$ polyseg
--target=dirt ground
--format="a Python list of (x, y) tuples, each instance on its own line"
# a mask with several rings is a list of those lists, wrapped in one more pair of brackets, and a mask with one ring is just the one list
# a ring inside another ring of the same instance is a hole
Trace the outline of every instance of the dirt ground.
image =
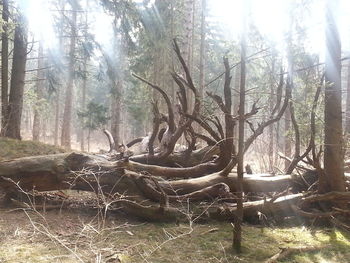
[(0, 262), (12, 263), (45, 262), (145, 262), (263, 262), (280, 251), (280, 248), (293, 247), (318, 246), (323, 249), (310, 253), (302, 253), (294, 255), (282, 262), (350, 262), (350, 238), (344, 233), (330, 229), (322, 229), (299, 227), (262, 228), (250, 226), (244, 226), (244, 245), (243, 254), (237, 255), (231, 250), (232, 226), (226, 222), (208, 222), (204, 224), (189, 223), (179, 225), (175, 224), (147, 223), (128, 218), (120, 213), (104, 216), (103, 211), (86, 211), (79, 209), (64, 210), (38, 211), (28, 208), (7, 208), (1, 207), (0, 212)]

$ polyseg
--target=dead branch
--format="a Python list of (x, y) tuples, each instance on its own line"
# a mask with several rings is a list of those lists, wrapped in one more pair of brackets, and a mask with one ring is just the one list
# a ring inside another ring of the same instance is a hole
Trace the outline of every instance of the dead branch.
[(175, 119), (173, 109), (170, 98), (168, 96), (163, 90), (163, 89), (158, 86), (139, 76), (133, 73), (132, 74), (132, 75), (143, 82), (147, 84), (151, 87), (156, 90), (161, 94), (165, 101), (167, 106), (168, 114), (168, 124), (170, 132), (174, 132), (176, 128), (175, 121)]
[(160, 124), (161, 122), (161, 118), (158, 107), (157, 102), (153, 103), (153, 116), (154, 114), (153, 123), (153, 130), (151, 135), (149, 139), (148, 146), (148, 151), (151, 156), (154, 155), (154, 146), (153, 148), (154, 141), (158, 133)]
[(104, 134), (106, 135), (109, 142), (109, 153), (110, 153), (114, 150), (116, 149), (115, 144), (115, 142), (112, 135), (108, 130), (104, 129), (103, 130)]
[(266, 261), (264, 262), (267, 263), (276, 263), (288, 257), (292, 254), (297, 253), (301, 253), (319, 251), (329, 247), (329, 245), (324, 245), (326, 246), (317, 246), (305, 247), (287, 248), (279, 248), (282, 250), (276, 254)]
[(246, 152), (250, 146), (257, 137), (262, 134), (265, 128), (274, 123), (278, 121), (283, 115), (288, 105), (291, 94), (291, 87), (288, 85), (286, 85), (285, 95), (284, 102), (281, 108), (276, 116), (272, 115), (271, 115), (270, 119), (258, 125), (253, 134), (246, 140), (244, 150)]

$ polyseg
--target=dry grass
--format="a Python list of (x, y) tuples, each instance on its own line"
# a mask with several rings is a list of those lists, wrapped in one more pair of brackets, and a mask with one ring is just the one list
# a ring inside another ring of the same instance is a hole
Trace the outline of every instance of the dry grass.
[(231, 249), (232, 228), (230, 224), (214, 222), (203, 224), (163, 224), (145, 223), (127, 219), (121, 215), (116, 214), (105, 219), (103, 223), (91, 214), (74, 211), (50, 211), (43, 214), (28, 210), (2, 210), (0, 222), (0, 262), (135, 262), (151, 262), (155, 263), (188, 262), (263, 262), (273, 255), (279, 252), (280, 247), (321, 246), (330, 243), (330, 247), (317, 252), (297, 254), (287, 258), (285, 262), (349, 262), (350, 254), (350, 238), (338, 230), (328, 229), (308, 229), (304, 227), (265, 228), (263, 232), (258, 228), (251, 226), (244, 226), (244, 249), (241, 255), (235, 254)]

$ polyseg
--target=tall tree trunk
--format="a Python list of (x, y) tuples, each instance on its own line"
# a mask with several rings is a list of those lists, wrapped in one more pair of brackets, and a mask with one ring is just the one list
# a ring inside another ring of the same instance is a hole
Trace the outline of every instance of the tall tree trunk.
[(8, 113), (8, 123), (5, 129), (5, 136), (10, 138), (21, 139), (21, 133), (20, 135), (21, 125), (21, 120), (23, 104), (24, 83), (25, 77), (25, 71), (27, 56), (27, 31), (25, 17), (21, 14), (19, 14), (17, 24), (15, 28), (13, 58), (13, 59), (10, 88), (9, 101), (7, 113)]
[[(86, 105), (86, 99), (87, 79), (88, 75), (87, 68), (87, 62), (88, 58), (87, 51), (84, 51), (83, 66), (83, 73), (82, 90), (82, 94), (81, 107), (84, 112)], [(81, 151), (84, 151), (85, 149), (85, 137), (83, 124), (80, 131), (80, 145)], [(85, 16), (84, 35), (84, 42), (87, 43), (88, 39), (87, 40), (88, 16), (88, 12), (86, 12)], [(90, 2), (86, 1), (86, 8), (88, 11), (88, 7), (89, 3)]]
[(34, 142), (35, 141), (39, 141), (40, 137), (41, 115), (41, 110), (43, 94), (45, 73), (44, 66), (45, 68), (44, 58), (44, 54), (43, 49), (42, 42), (39, 43), (38, 60), (38, 64), (37, 77), (36, 88), (37, 102), (35, 106), (34, 107), (33, 128), (32, 133)]
[(1, 134), (4, 135), (5, 130), (7, 126), (8, 117), (7, 113), (8, 103), (8, 80), (9, 76), (8, 59), (8, 24), (7, 26), (9, 15), (8, 0), (3, 0), (2, 2), (3, 4), (2, 17), (4, 25), (1, 40), (2, 40), (1, 57), (1, 112), (2, 116), (1, 121), (2, 126), (1, 127)]
[(74, 89), (74, 80), (75, 60), (75, 56), (76, 34), (76, 26), (77, 14), (73, 7), (72, 15), (71, 28), (71, 32), (69, 52), (68, 80), (66, 88), (65, 100), (65, 104), (63, 116), (62, 130), (61, 139), (61, 145), (69, 150), (71, 147), (71, 129), (72, 113), (72, 109)]
[(114, 51), (118, 50), (119, 53), (113, 53), (113, 58), (119, 62), (118, 65), (113, 61), (109, 61), (109, 66), (108, 73), (110, 81), (112, 86), (111, 107), (112, 112), (111, 113), (111, 133), (115, 142), (116, 148), (121, 142), (121, 111), (123, 83), (124, 48), (125, 46), (123, 37), (116, 27), (116, 21), (114, 27), (115, 36)]
[(320, 177), (319, 184), (319, 192), (338, 191), (345, 191), (345, 182), (343, 166), (344, 162), (343, 157), (342, 116), (341, 83), (341, 46), (339, 34), (335, 19), (336, 9), (339, 8), (339, 0), (327, 0), (326, 19), (327, 23), (326, 28), (326, 48), (325, 78), (326, 82), (325, 93), (325, 117), (324, 131), (325, 135), (324, 142), (324, 174)]
[[(291, 14), (289, 28), (289, 33), (287, 51), (288, 76), (287, 81), (287, 85), (289, 85), (291, 89), (293, 95), (293, 84), (294, 86), (293, 77), (294, 66), (293, 59), (292, 44), (293, 38), (292, 40), (293, 28), (293, 18)], [(290, 133), (291, 127), (291, 112), (290, 105), (288, 104), (285, 115), (285, 148), (284, 152), (285, 156), (292, 158), (291, 145), (291, 137), (289, 133)], [(286, 159), (285, 161), (285, 165), (284, 169), (285, 171), (289, 168), (290, 164), (290, 161)]]

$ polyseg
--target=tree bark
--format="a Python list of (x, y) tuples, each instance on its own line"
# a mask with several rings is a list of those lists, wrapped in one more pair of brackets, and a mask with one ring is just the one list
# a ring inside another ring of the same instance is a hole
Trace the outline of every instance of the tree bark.
[(14, 42), (13, 59), (11, 78), (9, 100), (7, 113), (8, 115), (8, 122), (5, 131), (5, 136), (16, 139), (21, 139), (21, 120), (23, 104), (24, 81), (25, 79), (25, 71), (27, 55), (27, 31), (25, 17), (21, 14), (19, 14), (17, 24), (15, 28)]
[(327, 24), (326, 27), (326, 48), (325, 78), (326, 82), (325, 93), (325, 117), (324, 131), (325, 135), (324, 142), (324, 176), (320, 176), (319, 189), (321, 193), (332, 191), (345, 191), (344, 167), (343, 154), (342, 116), (341, 69), (341, 46), (339, 34), (335, 19), (336, 9), (339, 8), (339, 0), (327, 0), (326, 17)]

